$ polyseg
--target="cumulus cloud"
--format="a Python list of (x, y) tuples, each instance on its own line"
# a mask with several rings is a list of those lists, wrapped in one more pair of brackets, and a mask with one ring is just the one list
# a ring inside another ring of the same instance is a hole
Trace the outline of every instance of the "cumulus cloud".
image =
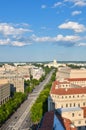
[(42, 37), (37, 36), (34, 34), (31, 36), (26, 37), (22, 37), (11, 39), (4, 39), (0, 40), (0, 45), (7, 45), (16, 46), (20, 47), (28, 45), (35, 43), (55, 43), (62, 46), (73, 46), (74, 45), (81, 40), (81, 37), (77, 35), (69, 35), (65, 36), (61, 35), (61, 34), (54, 37), (46, 36), (40, 36)]
[(32, 35), (31, 39), (33, 40), (31, 41), (38, 42), (60, 42), (58, 41), (65, 42), (69, 42), (76, 41), (80, 40), (80, 37), (76, 35), (75, 36), (71, 35), (64, 36), (62, 35), (58, 35), (55, 37), (48, 37), (50, 36), (42, 37), (37, 37), (36, 35)]
[(16, 41), (12, 41), (12, 45), (15, 46), (19, 46), (19, 47), (27, 45), (23, 42)]
[(74, 22), (71, 21), (64, 23), (58, 26), (58, 28), (63, 29), (71, 29), (78, 33), (83, 32), (86, 30), (86, 27), (82, 24), (77, 23), (79, 22)]
[(73, 6), (77, 6), (81, 7), (86, 6), (86, 0), (64, 0), (64, 2), (71, 2), (75, 5)]
[(10, 44), (10, 39), (8, 38), (6, 39), (0, 39), (0, 45), (6, 45)]
[(10, 23), (12, 24), (8, 23), (0, 23), (0, 45), (4, 45), (19, 46), (24, 46), (28, 44), (32, 44), (29, 42), (29, 39), (27, 39), (27, 35), (25, 38), (24, 35), (30, 33), (28, 32), (32, 32), (32, 30), (28, 29), (29, 25), (30, 24), (22, 23), (18, 24), (14, 24)]
[(0, 33), (6, 36), (9, 35), (17, 35), (27, 32), (31, 32), (33, 31), (28, 29), (22, 28), (18, 28), (11, 25), (7, 23), (0, 23)]
[(54, 37), (47, 36), (43, 37), (39, 37), (35, 35), (32, 35), (31, 40), (32, 38), (32, 43), (55, 43), (60, 46), (71, 47), (69, 46), (73, 46), (82, 38), (80, 36), (74, 35), (70, 35), (64, 36), (60, 34), (61, 35), (58, 35)]
[(86, 43), (79, 43), (78, 46), (86, 46)]
[(41, 5), (41, 8), (44, 9), (48, 6), (45, 5)]
[(81, 11), (73, 11), (72, 14), (72, 16), (78, 15), (82, 13)]
[(57, 41), (64, 41), (69, 42), (76, 41), (80, 40), (80, 37), (78, 36), (69, 35), (65, 36), (61, 35), (56, 35), (58, 36), (54, 37), (54, 40)]
[[(52, 36), (38, 36), (34, 34), (28, 35), (28, 29), (27, 28), (19, 27), (19, 25), (15, 25), (15, 26), (11, 24), (4, 23), (0, 23), (0, 34), (3, 34), (1, 35), (0, 36), (0, 45), (7, 45), (16, 46), (20, 47), (28, 45), (35, 43), (55, 43), (59, 45), (65, 46), (69, 46), (74, 45), (78, 42), (80, 42), (81, 38), (80, 36), (76, 35), (67, 35), (65, 36), (60, 34), (56, 36), (50, 37)], [(74, 28), (71, 28), (69, 25), (67, 28), (67, 24), (65, 28), (66, 28), (70, 29), (68, 28), (75, 30), (75, 31), (79, 29), (82, 29), (80, 25), (81, 24), (77, 24), (79, 25), (78, 27), (74, 26)], [(64, 27), (60, 25), (59, 28), (64, 28)], [(27, 35), (23, 35), (23, 33), (26, 33)], [(41, 29), (46, 29), (46, 27), (45, 27)], [(72, 21), (72, 25), (74, 24)], [(86, 38), (85, 36), (84, 40)], [(26, 24), (25, 26), (27, 26)]]
[(0, 45), (8, 45), (22, 47), (23, 46), (32, 44), (29, 40), (25, 39), (26, 40), (22, 40), (18, 39), (20, 40), (16, 39), (12, 39), (6, 38), (8, 39), (0, 39)]
[(37, 37), (34, 33), (31, 37), (32, 41), (37, 42), (47, 42), (52, 41), (52, 38), (48, 36), (44, 37)]
[(54, 2), (53, 8), (55, 8), (63, 4), (61, 3), (63, 2), (56, 2), (55, 4)]
[(14, 41), (8, 38), (6, 39), (0, 39), (0, 45), (6, 45), (19, 46), (24, 46), (26, 44), (24, 42)]
[(74, 5), (77, 6), (86, 6), (86, 1), (82, 0), (83, 1), (79, 0), (76, 0)]

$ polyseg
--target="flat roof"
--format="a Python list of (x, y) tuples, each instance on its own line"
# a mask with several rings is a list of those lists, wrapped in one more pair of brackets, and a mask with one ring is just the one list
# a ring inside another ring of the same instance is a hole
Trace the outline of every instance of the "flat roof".
[(79, 111), (83, 109), (79, 107), (72, 107), (68, 108), (61, 108), (56, 110), (61, 113), (61, 112), (65, 112), (74, 111)]
[(8, 80), (6, 79), (0, 79), (0, 85), (8, 83)]
[(80, 94), (86, 94), (86, 87), (82, 87), (74, 88), (66, 88), (68, 89), (64, 88), (56, 88), (57, 82), (55, 81), (52, 86), (50, 93), (52, 94), (59, 95), (67, 95)]

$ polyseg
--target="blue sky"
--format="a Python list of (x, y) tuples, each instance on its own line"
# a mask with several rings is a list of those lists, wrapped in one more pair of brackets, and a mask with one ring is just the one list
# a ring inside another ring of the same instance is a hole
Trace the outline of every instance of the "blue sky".
[(55, 59), (61, 61), (73, 60), (78, 61), (86, 61), (86, 9), (86, 0), (0, 0), (0, 61), (30, 61), (50, 61)]

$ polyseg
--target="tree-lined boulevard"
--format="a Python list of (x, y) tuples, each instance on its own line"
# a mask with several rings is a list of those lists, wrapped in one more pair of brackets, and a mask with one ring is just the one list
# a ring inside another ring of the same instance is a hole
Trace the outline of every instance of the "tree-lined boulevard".
[(30, 123), (30, 110), (33, 105), (35, 102), (40, 93), (43, 89), (46, 84), (50, 81), (52, 74), (54, 71), (53, 69), (46, 77), (45, 80), (35, 87), (35, 88), (31, 94), (29, 94), (27, 100), (24, 101), (22, 105), (21, 103), (21, 105), (17, 110), (5, 123), (5, 125), (4, 123), (0, 129), (1, 130), (23, 130), (27, 129), (27, 130), (29, 129), (31, 124)]

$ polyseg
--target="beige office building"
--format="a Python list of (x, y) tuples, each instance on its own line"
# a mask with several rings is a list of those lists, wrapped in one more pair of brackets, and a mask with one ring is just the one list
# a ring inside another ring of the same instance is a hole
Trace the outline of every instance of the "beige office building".
[[(59, 115), (60, 113), (62, 117), (70, 119), (73, 124), (78, 128), (79, 127), (84, 127), (84, 129), (83, 130), (85, 129), (86, 123), (86, 86), (81, 86), (79, 86), (83, 83), (85, 84), (83, 85), (85, 85), (86, 79), (85, 77), (85, 79), (81, 78), (83, 79), (78, 80), (80, 79), (69, 79), (65, 81), (61, 82), (59, 81), (55, 81), (52, 86), (50, 93), (50, 97), (48, 99), (48, 111), (54, 110), (54, 109), (58, 111)], [(81, 84), (79, 84), (80, 82)]]
[(56, 75), (56, 79), (59, 80), (67, 78), (86, 78), (86, 69), (72, 69), (68, 67), (63, 67), (59, 69)]
[(0, 105), (4, 104), (5, 102), (9, 100), (10, 96), (10, 83), (9, 85), (8, 80), (4, 79), (0, 79)]
[(24, 94), (24, 78), (23, 77), (15, 76), (16, 77), (11, 77), (8, 79), (10, 84), (13, 85), (13, 86), (16, 90), (16, 92), (23, 92)]

